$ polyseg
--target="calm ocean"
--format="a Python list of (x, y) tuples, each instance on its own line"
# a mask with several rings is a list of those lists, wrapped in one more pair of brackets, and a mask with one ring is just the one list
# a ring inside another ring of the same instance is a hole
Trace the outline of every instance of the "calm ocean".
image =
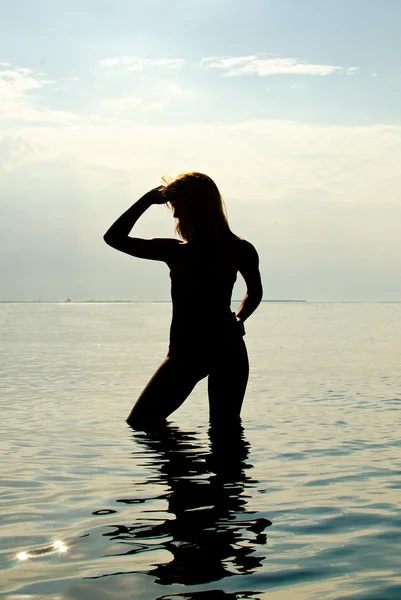
[(12, 600), (242, 599), (297, 600), (329, 599), (401, 600), (401, 304), (264, 303), (249, 321), (246, 338), (252, 371), (243, 411), (243, 435), (228, 453), (208, 439), (206, 381), (200, 383), (163, 433), (148, 435), (133, 432), (124, 422), (130, 408), (166, 352), (171, 307), (169, 303), (65, 303), (59, 304), (0, 304), (0, 383), (2, 426), (0, 430), (0, 597)]

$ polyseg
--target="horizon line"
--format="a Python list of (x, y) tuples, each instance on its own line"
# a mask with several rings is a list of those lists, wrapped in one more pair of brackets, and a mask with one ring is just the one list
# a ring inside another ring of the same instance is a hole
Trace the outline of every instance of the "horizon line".
[[(0, 300), (0, 304), (12, 304), (31, 303), (38, 304), (42, 303), (46, 304), (50, 303), (57, 304), (76, 304), (89, 303), (93, 304), (98, 303), (171, 303), (171, 300), (156, 300), (152, 299), (144, 300), (115, 299), (111, 300), (73, 300), (68, 298), (64, 300), (51, 299), (45, 300)], [(401, 303), (401, 299), (392, 300), (388, 299), (374, 300), (365, 300), (361, 299), (355, 300), (317, 300), (295, 299), (262, 299), (260, 303)], [(243, 299), (233, 299), (231, 303), (241, 303)]]

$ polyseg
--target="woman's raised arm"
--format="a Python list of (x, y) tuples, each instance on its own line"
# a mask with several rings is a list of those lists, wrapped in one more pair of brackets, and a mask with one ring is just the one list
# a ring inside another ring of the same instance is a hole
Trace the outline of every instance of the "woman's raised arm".
[(172, 251), (180, 242), (173, 238), (161, 238), (149, 239), (130, 237), (129, 235), (133, 227), (138, 220), (149, 207), (154, 204), (165, 204), (165, 200), (161, 194), (162, 186), (146, 193), (115, 221), (104, 235), (104, 241), (110, 246), (120, 251), (139, 258), (158, 260), (168, 262)]

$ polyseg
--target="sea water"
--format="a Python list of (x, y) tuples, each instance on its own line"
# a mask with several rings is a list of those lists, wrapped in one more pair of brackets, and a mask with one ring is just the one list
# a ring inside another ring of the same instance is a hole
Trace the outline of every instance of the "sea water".
[(243, 430), (234, 442), (209, 436), (206, 380), (201, 382), (163, 431), (147, 434), (132, 431), (125, 423), (129, 410), (167, 351), (170, 303), (38, 303), (0, 305), (0, 459), (0, 597), (12, 600), (211, 599), (322, 599), (389, 600), (401, 598), (401, 371), (401, 303), (264, 303), (247, 323), (246, 339), (251, 367), (249, 384), (243, 410)]

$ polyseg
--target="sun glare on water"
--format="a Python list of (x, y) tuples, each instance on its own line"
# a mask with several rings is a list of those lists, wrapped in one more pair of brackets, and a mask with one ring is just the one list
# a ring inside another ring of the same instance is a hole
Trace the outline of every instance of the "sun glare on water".
[(60, 554), (67, 553), (68, 547), (63, 541), (57, 540), (52, 545), (45, 548), (41, 548), (29, 551), (31, 552), (23, 551), (19, 552), (16, 557), (20, 562), (25, 561), (30, 558), (34, 558), (48, 554), (56, 552)]
[(55, 543), (54, 541), (53, 548), (56, 550), (60, 553), (64, 553), (67, 551), (68, 547), (61, 541), (56, 541)]

